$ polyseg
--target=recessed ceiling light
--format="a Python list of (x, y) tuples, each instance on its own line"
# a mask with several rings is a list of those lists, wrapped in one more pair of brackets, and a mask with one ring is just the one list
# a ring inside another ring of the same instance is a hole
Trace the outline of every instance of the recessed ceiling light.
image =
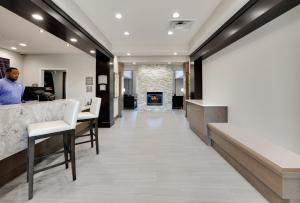
[(71, 38), (70, 41), (75, 42), (79, 41), (75, 38)]
[(175, 55), (178, 55), (178, 53), (176, 52), (172, 53)]
[(15, 47), (11, 47), (12, 50), (17, 50), (17, 48)]
[(95, 54), (95, 50), (90, 50), (91, 55), (92, 54)]
[(32, 14), (32, 17), (36, 20), (40, 21), (44, 19), (43, 18), (40, 14)]
[(120, 19), (122, 19), (122, 14), (120, 13), (116, 13), (115, 16), (115, 18)]
[(172, 15), (173, 18), (179, 18), (180, 14), (178, 12), (174, 12)]
[(173, 31), (169, 30), (171, 31), (168, 31), (168, 35), (173, 35), (174, 34)]
[(125, 36), (129, 36), (131, 34), (127, 31), (125, 31), (124, 34)]
[(127, 53), (127, 56), (130, 56), (131, 54), (132, 53)]
[(67, 43), (66, 46), (69, 47), (70, 45), (71, 44)]
[(19, 43), (20, 46), (26, 47), (28, 45), (24, 43)]
[(136, 62), (131, 63), (134, 65), (136, 65)]
[(39, 32), (42, 33), (45, 31), (43, 29), (39, 29)]

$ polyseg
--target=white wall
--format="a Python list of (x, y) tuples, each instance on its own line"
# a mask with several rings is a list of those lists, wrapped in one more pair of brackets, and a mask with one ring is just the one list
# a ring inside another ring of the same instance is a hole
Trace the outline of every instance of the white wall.
[(260, 136), (300, 154), (300, 58), (300, 5), (267, 24), (228, 47), (209, 58), (203, 61), (203, 86), (204, 100), (215, 103), (229, 105), (229, 121), (246, 130), (254, 133), (253, 135)]
[(23, 55), (18, 54), (20, 53), (15, 52), (0, 48), (0, 57), (10, 59), (10, 66), (18, 68), (20, 73), (19, 80), (22, 84), (23, 78), (23, 73), (24, 59)]
[(34, 83), (41, 84), (41, 69), (67, 69), (66, 82), (66, 97), (80, 100), (82, 106), (87, 103), (86, 102), (90, 100), (91, 97), (95, 96), (95, 85), (93, 85), (93, 92), (86, 92), (85, 77), (89, 76), (93, 76), (93, 84), (95, 84), (96, 59), (86, 54), (42, 54), (38, 55), (25, 55), (24, 60), (24, 75), (23, 79), (24, 85), (30, 86)]

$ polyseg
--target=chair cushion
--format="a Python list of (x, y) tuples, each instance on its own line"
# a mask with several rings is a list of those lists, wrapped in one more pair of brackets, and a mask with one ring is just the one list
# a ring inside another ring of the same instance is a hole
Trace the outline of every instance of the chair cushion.
[(53, 133), (69, 130), (73, 129), (71, 127), (71, 126), (64, 121), (63, 120), (59, 120), (57, 121), (50, 121), (46, 122), (36, 123), (29, 124), (27, 128), (29, 137), (36, 136)]
[(94, 119), (98, 117), (98, 116), (89, 112), (79, 112), (77, 120), (80, 121), (81, 120), (90, 119)]

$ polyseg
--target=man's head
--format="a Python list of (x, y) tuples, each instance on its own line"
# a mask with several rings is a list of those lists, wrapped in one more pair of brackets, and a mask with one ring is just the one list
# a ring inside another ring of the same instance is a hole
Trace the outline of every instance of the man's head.
[(11, 67), (7, 69), (6, 70), (6, 78), (12, 81), (14, 81), (18, 80), (19, 74), (19, 72), (17, 68)]

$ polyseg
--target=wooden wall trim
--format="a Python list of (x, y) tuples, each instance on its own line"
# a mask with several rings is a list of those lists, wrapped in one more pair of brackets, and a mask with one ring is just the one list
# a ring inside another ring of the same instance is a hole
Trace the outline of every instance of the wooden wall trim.
[[(77, 37), (78, 41), (77, 43), (72, 43), (72, 45), (78, 48), (94, 58), (96, 55), (90, 53), (90, 50), (98, 50), (109, 58), (113, 58), (113, 54), (107, 49), (69, 16), (61, 9), (57, 6), (50, 0), (1, 0), (0, 5), (23, 18), (43, 29), (48, 32), (65, 41), (71, 44), (69, 40), (73, 37)], [(36, 12), (40, 13), (44, 17), (44, 21), (36, 21), (31, 17), (32, 13), (36, 13)]]
[(204, 59), (214, 54), (238, 40), (284, 13), (295, 7), (300, 4), (299, 0), (250, 0), (215, 32), (190, 55), (192, 62), (200, 58)]
[(125, 67), (124, 63), (118, 63), (118, 71), (120, 80), (119, 81), (119, 104), (118, 104), (119, 106), (118, 111), (119, 111), (118, 113), (119, 117), (122, 117), (122, 113), (124, 104), (122, 103), (124, 103), (123, 92), (123, 88), (122, 86), (124, 78), (124, 67)]

